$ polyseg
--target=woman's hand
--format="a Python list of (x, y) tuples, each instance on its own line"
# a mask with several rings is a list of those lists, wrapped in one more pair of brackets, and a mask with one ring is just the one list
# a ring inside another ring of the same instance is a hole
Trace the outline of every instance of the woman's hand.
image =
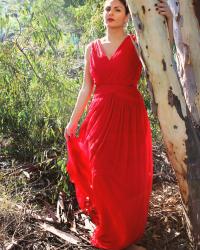
[(173, 15), (169, 6), (167, 2), (165, 1), (167, 0), (159, 0), (159, 1), (156, 5), (155, 3), (156, 9), (160, 15), (162, 15), (166, 17), (168, 21), (169, 20), (172, 20), (173, 16)]
[(169, 33), (169, 38), (171, 47), (173, 47), (174, 42), (173, 29), (173, 14), (166, 0), (159, 0), (159, 1), (156, 5), (155, 3), (156, 11), (158, 11), (158, 13), (166, 18), (167, 22), (168, 29)]
[(78, 121), (79, 121), (90, 98), (94, 88), (94, 85), (92, 77), (90, 74), (90, 55), (92, 42), (88, 45), (87, 45), (85, 53), (85, 59), (84, 57), (85, 62), (84, 75), (83, 85), (80, 90), (78, 95), (76, 103), (73, 111), (70, 117), (70, 120), (65, 129), (64, 134), (66, 140), (67, 142), (70, 137), (71, 136), (75, 136), (76, 129), (78, 125)]
[(67, 142), (69, 138), (69, 137), (73, 135), (75, 136), (75, 134), (77, 127), (78, 124), (77, 123), (73, 124), (72, 122), (69, 122), (66, 127), (64, 132), (64, 136)]

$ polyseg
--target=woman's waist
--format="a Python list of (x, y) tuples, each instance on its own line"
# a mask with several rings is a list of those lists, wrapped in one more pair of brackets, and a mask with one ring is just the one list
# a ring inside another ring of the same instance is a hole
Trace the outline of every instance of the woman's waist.
[(131, 94), (138, 94), (139, 92), (137, 88), (137, 85), (133, 84), (110, 84), (112, 83), (106, 84), (100, 84), (96, 85), (95, 92), (94, 90), (94, 95), (100, 95), (112, 93), (116, 93)]
[(129, 99), (133, 101), (135, 98), (135, 100), (142, 99), (141, 95), (137, 88), (137, 85), (129, 84), (99, 84), (101, 85), (96, 85), (96, 87), (94, 93), (93, 98), (101, 98), (106, 97), (110, 95), (113, 95), (126, 98), (127, 99)]

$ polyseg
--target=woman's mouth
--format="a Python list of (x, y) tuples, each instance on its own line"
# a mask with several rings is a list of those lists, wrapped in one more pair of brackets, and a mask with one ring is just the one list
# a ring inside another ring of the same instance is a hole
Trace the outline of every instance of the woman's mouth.
[(107, 21), (110, 22), (114, 21), (114, 19), (112, 18), (108, 18)]

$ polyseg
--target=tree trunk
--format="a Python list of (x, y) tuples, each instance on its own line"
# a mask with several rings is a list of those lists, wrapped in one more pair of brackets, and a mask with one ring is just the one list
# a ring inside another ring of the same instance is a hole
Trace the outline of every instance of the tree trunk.
[[(197, 1), (189, 0), (185, 1), (181, 1), (169, 0), (169, 4), (173, 13), (174, 19), (173, 21), (174, 25), (174, 36), (176, 47), (177, 54), (178, 70), (180, 81), (182, 85), (186, 102), (191, 113), (195, 126), (200, 124), (200, 68), (200, 61), (199, 57), (200, 53), (196, 53), (200, 50), (200, 33), (199, 24), (198, 20), (195, 15), (200, 12), (200, 1), (198, 1), (198, 6), (196, 5)], [(199, 8), (199, 12), (197, 12), (197, 8)]]
[(174, 31), (175, 41), (177, 48), (177, 68), (174, 61), (171, 47), (170, 46), (166, 20), (156, 12), (155, 7), (156, 0), (127, 0), (139, 43), (138, 50), (145, 69), (147, 82), (153, 98), (152, 103), (153, 110), (157, 114), (167, 151), (169, 159), (175, 171), (179, 185), (186, 216), (189, 231), (195, 243), (196, 249), (200, 249), (200, 133), (199, 129), (200, 121), (200, 71), (200, 44), (198, 7), (200, 7), (199, 1), (194, 1), (190, 0), (184, 1), (180, 1), (170, 0), (169, 5), (173, 8), (174, 18)]

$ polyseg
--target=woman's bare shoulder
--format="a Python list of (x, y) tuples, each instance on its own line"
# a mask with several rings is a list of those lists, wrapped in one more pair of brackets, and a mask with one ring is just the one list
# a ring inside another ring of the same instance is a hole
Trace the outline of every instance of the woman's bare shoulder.
[(91, 41), (87, 44), (86, 44), (85, 48), (85, 52), (86, 58), (89, 58), (90, 53), (93, 45), (97, 42), (98, 39), (95, 39)]
[(91, 41), (87, 44), (85, 44), (87, 45), (85, 46), (87, 51), (89, 49), (90, 50), (94, 43), (95, 44), (96, 43), (98, 39), (96, 39)]
[(107, 38), (105, 36), (98, 39), (103, 43), (104, 41), (105, 43)]

